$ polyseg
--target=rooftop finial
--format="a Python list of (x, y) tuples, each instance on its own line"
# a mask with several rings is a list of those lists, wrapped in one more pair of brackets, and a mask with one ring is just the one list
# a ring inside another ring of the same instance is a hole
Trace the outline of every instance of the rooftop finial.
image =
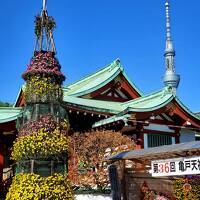
[(43, 0), (43, 10), (47, 10), (46, 9), (47, 0)]
[(171, 86), (175, 92), (177, 88), (180, 80), (180, 76), (179, 75), (175, 73), (175, 51), (173, 48), (172, 40), (171, 37), (170, 16), (170, 12), (169, 7), (170, 9), (169, 0), (166, 0), (165, 4), (166, 12), (166, 42), (165, 55), (164, 53), (165, 59), (166, 71), (164, 77), (164, 82), (165, 86)]

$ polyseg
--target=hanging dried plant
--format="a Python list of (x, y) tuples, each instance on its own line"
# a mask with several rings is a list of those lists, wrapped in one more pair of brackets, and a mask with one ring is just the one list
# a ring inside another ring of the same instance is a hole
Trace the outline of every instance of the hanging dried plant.
[(55, 20), (52, 18), (54, 17), (48, 16), (46, 12), (44, 12), (41, 17), (40, 15), (39, 15), (35, 17), (35, 33), (38, 39), (41, 36), (42, 32), (42, 28), (45, 28), (48, 34), (53, 31), (53, 30), (56, 26)]
[(41, 15), (40, 17), (39, 15), (35, 17), (35, 33), (38, 38), (40, 37), (42, 28), (41, 26), (42, 22), (41, 23), (42, 19), (41, 21)]

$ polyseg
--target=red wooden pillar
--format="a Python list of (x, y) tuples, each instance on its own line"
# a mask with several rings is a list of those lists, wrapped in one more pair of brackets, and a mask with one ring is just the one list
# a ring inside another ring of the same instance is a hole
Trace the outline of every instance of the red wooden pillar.
[(3, 180), (3, 173), (4, 159), (4, 151), (3, 144), (1, 140), (0, 138), (0, 186)]
[(140, 128), (139, 140), (140, 148), (143, 149), (144, 147), (144, 128), (142, 125)]
[(176, 144), (180, 143), (180, 129), (175, 129), (175, 134), (176, 134), (175, 138), (175, 142)]

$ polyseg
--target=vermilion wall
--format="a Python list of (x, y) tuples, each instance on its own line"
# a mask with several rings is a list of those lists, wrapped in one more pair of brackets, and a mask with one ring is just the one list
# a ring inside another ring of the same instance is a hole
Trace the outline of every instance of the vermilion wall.
[(0, 184), (2, 182), (3, 174), (3, 170), (4, 158), (4, 154), (3, 156), (4, 152), (3, 150), (3, 146), (0, 140)]

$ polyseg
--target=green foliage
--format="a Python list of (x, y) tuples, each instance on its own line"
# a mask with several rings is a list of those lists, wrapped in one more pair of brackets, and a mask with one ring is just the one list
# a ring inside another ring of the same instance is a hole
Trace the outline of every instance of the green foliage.
[(16, 175), (10, 188), (8, 194), (7, 192), (6, 200), (59, 200), (72, 200), (73, 196), (71, 188), (71, 184), (68, 178), (64, 175), (59, 174), (55, 174), (46, 178), (40, 176), (35, 174), (20, 174)]
[(4, 102), (0, 101), (0, 107), (12, 107), (12, 104), (8, 103), (9, 102)]
[[(196, 177), (189, 179), (179, 179), (175, 181), (174, 182), (173, 187), (174, 191), (174, 195), (175, 195), (177, 200), (185, 200), (183, 199), (192, 200), (199, 200), (200, 198), (200, 178), (197, 177), (195, 178)], [(184, 190), (184, 187), (183, 187), (185, 183), (189, 183), (191, 186), (192, 187), (190, 191), (188, 191)]]

